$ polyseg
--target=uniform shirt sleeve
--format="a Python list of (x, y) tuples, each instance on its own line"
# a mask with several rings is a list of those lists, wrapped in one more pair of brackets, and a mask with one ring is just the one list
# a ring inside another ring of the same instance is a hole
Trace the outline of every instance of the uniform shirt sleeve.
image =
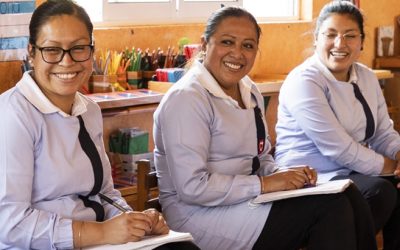
[(374, 79), (375, 81), (370, 80), (370, 84), (367, 85), (372, 89), (372, 86), (375, 86), (374, 90), (377, 97), (378, 103), (377, 109), (376, 128), (374, 135), (369, 141), (370, 147), (375, 150), (375, 151), (392, 159), (395, 159), (395, 155), (400, 149), (400, 137), (397, 131), (394, 130), (393, 125), (388, 114), (387, 105), (385, 100), (381, 89), (374, 75), (370, 76), (366, 79)]
[[(61, 218), (56, 214), (45, 211), (32, 208), (31, 203), (32, 193), (37, 191), (32, 189), (33, 185), (34, 167), (34, 157), (35, 153), (31, 119), (35, 119), (24, 113), (21, 112), (10, 104), (0, 102), (3, 106), (2, 119), (0, 123), (0, 220), (2, 223), (0, 233), (0, 248), (15, 247), (23, 249), (73, 249), (71, 220)], [(36, 173), (41, 172), (37, 168)]]

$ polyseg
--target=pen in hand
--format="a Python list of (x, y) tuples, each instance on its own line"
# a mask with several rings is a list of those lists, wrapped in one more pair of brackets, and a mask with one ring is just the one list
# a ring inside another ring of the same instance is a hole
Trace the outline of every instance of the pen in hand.
[(127, 212), (129, 211), (114, 201), (112, 199), (101, 193), (97, 194), (99, 195), (101, 199), (102, 199), (108, 203), (112, 205), (118, 209), (123, 212)]

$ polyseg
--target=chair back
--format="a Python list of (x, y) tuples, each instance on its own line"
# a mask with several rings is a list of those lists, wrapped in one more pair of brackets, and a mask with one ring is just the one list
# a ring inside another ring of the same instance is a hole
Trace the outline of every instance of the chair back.
[(161, 205), (158, 198), (158, 182), (157, 178), (156, 171), (151, 171), (150, 161), (146, 159), (141, 160), (137, 161), (137, 197), (138, 203), (137, 201), (138, 206), (134, 210), (142, 211), (150, 208), (154, 208), (161, 212)]

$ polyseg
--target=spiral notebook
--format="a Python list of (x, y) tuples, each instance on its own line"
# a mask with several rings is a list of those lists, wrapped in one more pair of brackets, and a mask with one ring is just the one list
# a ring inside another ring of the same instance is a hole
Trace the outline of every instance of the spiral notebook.
[(330, 181), (323, 183), (317, 183), (317, 185), (313, 187), (310, 187), (292, 190), (284, 191), (280, 191), (263, 194), (256, 197), (253, 201), (253, 203), (263, 203), (278, 200), (296, 197), (310, 195), (326, 194), (343, 192), (352, 182), (350, 179), (345, 179), (343, 180), (336, 180)]

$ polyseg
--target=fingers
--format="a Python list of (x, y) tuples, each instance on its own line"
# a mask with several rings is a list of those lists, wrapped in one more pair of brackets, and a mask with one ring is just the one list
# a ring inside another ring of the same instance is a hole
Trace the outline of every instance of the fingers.
[(129, 220), (135, 221), (136, 220), (144, 221), (150, 225), (153, 223), (152, 218), (143, 212), (127, 212), (129, 213), (125, 213), (129, 216)]
[(152, 221), (152, 225), (158, 224), (157, 223), (159, 218), (159, 214), (161, 214), (155, 209), (148, 209), (142, 212), (147, 215), (150, 219)]
[(397, 162), (396, 168), (394, 172), (394, 176), (395, 175), (398, 177), (400, 177), (400, 162)]
[(286, 184), (283, 190), (290, 190), (302, 188), (306, 185), (315, 185), (317, 180), (317, 172), (312, 168), (308, 166), (296, 166), (296, 167), (288, 169), (287, 171), (281, 173), (286, 180)]
[(153, 209), (149, 209), (142, 212), (134, 212), (130, 213), (131, 218), (130, 218), (132, 225), (131, 229), (129, 233), (134, 236), (142, 238), (145, 235), (158, 234), (156, 235), (166, 234), (169, 232), (169, 228), (166, 223), (162, 215), (157, 210)]
[(302, 188), (304, 185), (308, 184), (312, 184), (311, 181), (313, 177), (313, 174), (311, 170), (307, 167), (303, 167), (299, 168), (295, 168), (291, 169), (291, 172), (295, 174), (291, 176), (293, 178), (289, 181), (293, 182), (293, 184), (295, 184), (297, 188)]
[(153, 224), (152, 220), (146, 214), (139, 212), (128, 212), (130, 213), (126, 213), (128, 217), (129, 227), (129, 232), (133, 235), (135, 236), (142, 237), (147, 233), (147, 234), (151, 232)]
[(160, 235), (169, 233), (169, 228), (166, 223), (164, 219), (160, 213), (159, 216), (157, 223), (153, 228), (152, 233), (155, 234)]
[(106, 232), (104, 238), (104, 242), (110, 244), (120, 244), (132, 241), (136, 241), (140, 240), (145, 236), (146, 232), (151, 231), (151, 221), (145, 214), (136, 212), (126, 212), (116, 216), (100, 224), (103, 232)]
[(306, 183), (310, 184), (315, 185), (317, 181), (317, 174), (316, 170), (308, 166), (305, 166), (303, 169), (303, 170), (306, 175), (308, 179), (308, 182)]

